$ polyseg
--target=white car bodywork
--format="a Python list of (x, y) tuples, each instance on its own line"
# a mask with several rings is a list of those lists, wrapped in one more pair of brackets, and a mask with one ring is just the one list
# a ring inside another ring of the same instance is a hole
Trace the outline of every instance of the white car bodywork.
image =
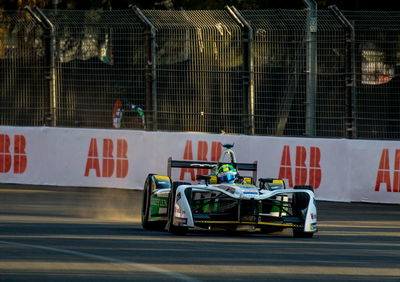
[[(252, 185), (221, 184), (217, 185), (205, 185), (201, 184), (199, 185), (182, 185), (177, 188), (174, 205), (173, 224), (177, 226), (185, 226), (193, 229), (195, 226), (191, 208), (186, 195), (185, 190), (189, 188), (200, 191), (208, 192), (215, 191), (223, 193), (230, 197), (240, 200), (252, 200), (260, 201), (277, 196), (289, 197), (294, 193), (307, 193), (309, 196), (309, 202), (306, 210), (305, 211), (305, 217), (304, 232), (317, 232), (317, 211), (313, 191), (302, 189), (286, 189), (270, 191), (260, 191), (256, 186)], [(232, 188), (231, 192), (217, 186), (224, 186), (222, 187)], [(263, 223), (254, 223), (257, 224), (265, 224)]]
[[(234, 146), (227, 143), (218, 163), (212, 162), (175, 161), (170, 158), (168, 162), (168, 175), (149, 174), (145, 182), (142, 212), (142, 226), (147, 229), (163, 230), (164, 228), (171, 233), (184, 234), (191, 228), (220, 228), (228, 230), (240, 230), (259, 231), (267, 233), (282, 230), (286, 228), (292, 228), (294, 237), (312, 237), (317, 230), (317, 211), (313, 188), (309, 186), (296, 186), (292, 189), (286, 189), (283, 179), (267, 178), (258, 178), (259, 186), (255, 185), (257, 177), (257, 162), (249, 163), (237, 163), (234, 152), (230, 149)], [(211, 169), (211, 175), (198, 175), (197, 180), (201, 183), (195, 184), (184, 182), (174, 182), (171, 178), (171, 170), (173, 168), (194, 168)], [(238, 174), (234, 183), (221, 183), (215, 172), (222, 164), (231, 164), (236, 170), (247, 171), (252, 171), (252, 176), (242, 176)]]

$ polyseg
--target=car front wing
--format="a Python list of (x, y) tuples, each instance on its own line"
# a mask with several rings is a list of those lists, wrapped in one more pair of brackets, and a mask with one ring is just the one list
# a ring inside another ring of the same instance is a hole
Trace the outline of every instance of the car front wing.
[[(290, 228), (303, 228), (304, 232), (317, 232), (317, 212), (315, 200), (313, 192), (305, 189), (285, 189), (265, 192), (250, 198), (241, 196), (217, 187), (200, 185), (182, 185), (177, 188), (173, 212), (172, 223), (177, 226), (186, 226), (190, 228), (199, 227), (222, 226), (236, 226), (243, 225), (252, 226), (255, 228), (271, 227)], [(294, 202), (295, 194), (304, 193), (308, 195), (304, 209), (297, 210)], [(198, 204), (193, 197), (196, 193), (208, 195), (218, 195), (218, 197), (203, 197), (201, 201), (203, 205), (199, 207), (194, 205)], [(216, 202), (220, 203), (220, 207), (216, 206)], [(210, 206), (214, 203), (214, 209)], [(226, 206), (221, 206), (222, 202)]]

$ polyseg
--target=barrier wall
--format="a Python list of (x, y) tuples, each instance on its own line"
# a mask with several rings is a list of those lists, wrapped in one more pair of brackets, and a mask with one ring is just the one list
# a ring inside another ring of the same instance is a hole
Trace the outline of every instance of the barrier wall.
[[(0, 127), (0, 183), (37, 184), (67, 186), (99, 187), (109, 187), (135, 189), (142, 189), (145, 178), (148, 173), (167, 174), (167, 157), (175, 159), (207, 160), (212, 161), (218, 159), (221, 149), (221, 144), (234, 142), (236, 155), (239, 162), (249, 162), (258, 161), (258, 177), (279, 177), (284, 179), (288, 187), (307, 184), (314, 186), (317, 199), (335, 201), (355, 201), (389, 203), (400, 203), (400, 142), (390, 141), (370, 141), (338, 139), (330, 139), (286, 138), (258, 136), (155, 132), (120, 130), (105, 130), (35, 127)], [(203, 173), (193, 169), (174, 169), (173, 174), (174, 180), (191, 180), (196, 174)]]

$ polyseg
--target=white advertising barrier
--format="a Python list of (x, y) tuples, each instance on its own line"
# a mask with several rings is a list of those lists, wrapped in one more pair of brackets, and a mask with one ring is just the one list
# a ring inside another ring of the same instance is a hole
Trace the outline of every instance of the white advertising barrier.
[[(336, 201), (359, 201), (389, 203), (400, 203), (399, 185), (400, 181), (400, 142), (393, 142), (334, 139), (261, 137), (257, 136), (153, 132), (122, 130), (108, 130), (31, 127), (0, 127), (0, 182), (6, 183), (39, 184), (65, 186), (104, 187), (143, 189), (143, 183), (148, 173), (167, 174), (167, 158), (194, 160), (214, 161), (218, 159), (224, 143), (234, 143), (236, 155), (239, 162), (258, 162), (258, 177), (278, 177), (284, 179), (288, 188), (297, 185), (313, 185), (317, 199)], [(173, 180), (189, 181), (202, 172), (194, 169), (174, 169)], [(251, 174), (242, 171), (242, 175)]]
[(384, 203), (400, 203), (400, 141), (380, 141), (350, 140), (347, 142), (350, 162), (349, 167), (348, 186), (351, 191), (351, 201), (357, 201)]

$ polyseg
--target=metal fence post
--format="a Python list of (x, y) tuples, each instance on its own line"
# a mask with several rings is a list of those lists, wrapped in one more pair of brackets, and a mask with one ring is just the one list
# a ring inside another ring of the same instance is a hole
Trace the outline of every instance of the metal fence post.
[(58, 111), (57, 102), (57, 89), (56, 84), (57, 86), (56, 69), (56, 45), (55, 28), (53, 24), (37, 6), (35, 6), (35, 11), (41, 16), (48, 28), (50, 35), (50, 49), (49, 47), (50, 55), (49, 75), (50, 89), (50, 101), (51, 125), (53, 126), (57, 126), (57, 109)]
[(255, 97), (254, 74), (254, 67), (253, 44), (253, 30), (251, 26), (244, 18), (236, 8), (232, 6), (232, 7), (227, 6), (225, 7), (234, 20), (243, 28), (247, 31), (243, 33), (245, 37), (243, 39), (244, 43), (243, 68), (243, 81), (244, 87), (243, 92), (246, 108), (247, 118), (248, 122), (246, 130), (247, 134), (251, 135), (255, 135)]
[(346, 32), (346, 74), (346, 112), (347, 116), (346, 133), (346, 138), (356, 138), (357, 136), (356, 132), (355, 113), (356, 91), (356, 85), (355, 46), (355, 31), (354, 27), (341, 12), (336, 5), (332, 5), (328, 7), (332, 12), (335, 17), (341, 25), (345, 28)]
[(48, 63), (49, 65), (48, 76), (46, 77), (49, 81), (49, 87), (50, 109), (50, 126), (57, 126), (57, 109), (58, 111), (57, 102), (57, 88), (56, 65), (56, 46), (55, 27), (51, 22), (40, 9), (36, 6), (34, 7), (35, 11), (39, 14), (40, 18), (28, 7), (30, 6), (25, 6), (25, 8), (30, 14), (43, 28), (48, 34), (46, 39), (50, 40), (45, 44), (48, 44), (46, 50), (48, 54), (44, 54), (50, 57)]
[(138, 17), (145, 25), (147, 29), (146, 33), (147, 37), (147, 42), (148, 46), (147, 51), (146, 74), (146, 110), (151, 108), (152, 112), (152, 124), (149, 124), (148, 128), (154, 130), (158, 130), (158, 112), (157, 91), (156, 68), (156, 28), (151, 22), (142, 12), (137, 6), (130, 6)]
[(306, 135), (310, 137), (316, 136), (316, 105), (317, 71), (317, 3), (313, 0), (303, 0), (308, 7), (307, 20), (307, 40), (306, 38), (307, 46), (307, 71), (306, 69), (307, 77), (307, 87), (306, 110)]

